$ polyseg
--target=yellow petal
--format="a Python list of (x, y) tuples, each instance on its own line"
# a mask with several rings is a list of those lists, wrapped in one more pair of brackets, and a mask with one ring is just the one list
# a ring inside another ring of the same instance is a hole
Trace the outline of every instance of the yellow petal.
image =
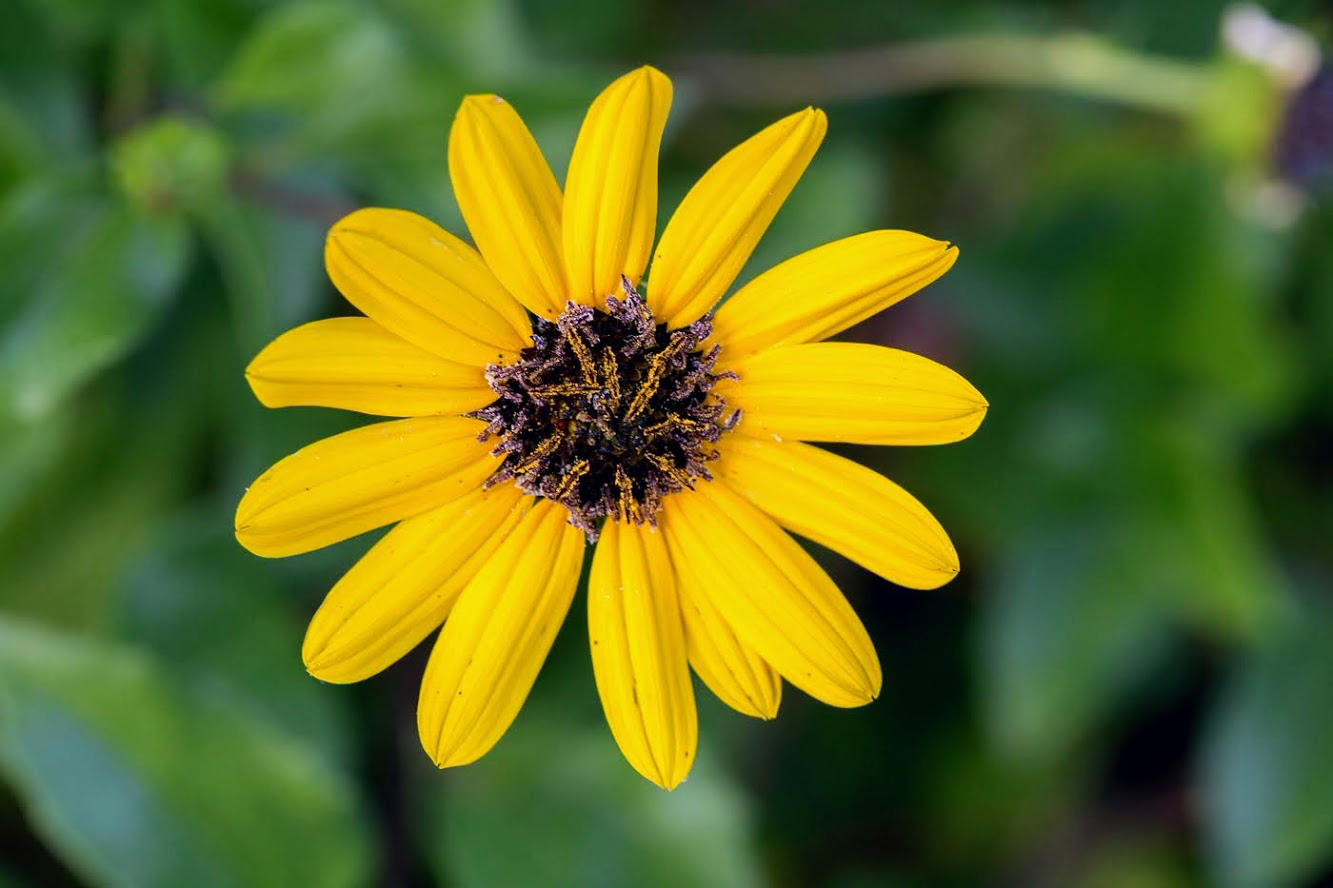
[(569, 285), (569, 298), (584, 305), (601, 307), (607, 294), (620, 293), (621, 274), (637, 285), (647, 264), (655, 231), (657, 207), (657, 165), (661, 139), (673, 92), (667, 76), (646, 65), (617, 79), (600, 94), (588, 110), (573, 151), (566, 180), (563, 214), (564, 253)]
[(905, 231), (874, 231), (846, 238), (803, 253), (761, 274), (739, 290), (718, 311), (714, 320), (714, 337), (724, 345), (723, 357), (736, 358), (776, 344), (819, 341), (869, 317), (914, 293), (944, 274), (954, 263), (958, 250), (946, 243)]
[(822, 110), (807, 109), (776, 122), (728, 152), (692, 188), (666, 226), (653, 261), (647, 298), (657, 318), (673, 327), (687, 325), (711, 309), (730, 286), (818, 148), (828, 124)]
[(934, 361), (905, 351), (861, 343), (829, 342), (774, 347), (722, 367), (737, 374), (740, 379), (721, 379), (715, 390), (729, 407), (741, 410), (740, 429), (750, 435), (789, 439), (886, 445), (921, 445), (951, 443), (972, 435), (984, 417), (988, 402), (958, 373)]
[(737, 635), (794, 685), (830, 705), (849, 707), (866, 704), (878, 694), (881, 682), (880, 666), (869, 637), (851, 607), (826, 573), (775, 522), (721, 482), (702, 482), (695, 490), (671, 495), (664, 500), (662, 517), (674, 565), (688, 564), (708, 586), (707, 596)]
[(665, 542), (658, 531), (647, 526), (606, 521), (593, 559), (588, 588), (588, 622), (594, 671), (597, 687), (611, 731), (627, 760), (644, 777), (665, 789), (672, 789), (686, 777), (693, 763), (697, 744), (697, 717), (685, 646), (681, 612)]
[(513, 296), (534, 313), (552, 319), (562, 311), (566, 300), (561, 244), (561, 191), (536, 142), (514, 109), (504, 99), (493, 95), (475, 95), (464, 98), (450, 131), (448, 156), (450, 176), (459, 207), (475, 243), (491, 269)]
[(958, 574), (958, 556), (945, 531), (924, 506), (899, 486), (870, 469), (819, 448), (797, 442), (780, 443), (733, 433), (719, 443), (720, 456), (713, 469), (725, 482), (789, 530), (844, 555), (890, 581), (909, 588), (928, 589), (943, 585)]
[(482, 366), (512, 359), (529, 341), (531, 330), (525, 313), (501, 286), (474, 249), (422, 216), (401, 210), (370, 208), (356, 211), (334, 225), (326, 239), (325, 262), (332, 282), (351, 303), (386, 329), (413, 344), (450, 360)]
[(711, 601), (709, 583), (700, 576), (698, 567), (688, 559), (673, 562), (679, 591), (689, 663), (704, 683), (720, 700), (741, 713), (766, 720), (776, 717), (781, 698), (781, 678), (773, 668), (748, 645), (739, 639)]
[(476, 438), (483, 425), (479, 421), (454, 417), (430, 417), (377, 423), (317, 441), (278, 462), (251, 485), (239, 503), (236, 516), (236, 537), (251, 553), (267, 557), (280, 557), (314, 550), (437, 507), (475, 489), (499, 464)]
[(517, 714), (529, 692), (571, 603), (581, 566), (585, 535), (568, 524), (566, 509), (542, 499), (527, 513), (460, 595), (434, 647), (424, 675), (418, 707), (418, 728), (423, 747), (439, 767), (462, 765), (477, 760), (497, 742)]
[(488, 491), (475, 490), (437, 509), (402, 521), (369, 550), (332, 588), (308, 626), (302, 653), (307, 668), (317, 679), (348, 684), (369, 677), (401, 658), (443, 623), (459, 593), (489, 559), (533, 501), (511, 484), (501, 484)]
[(267, 407), (322, 406), (385, 416), (416, 416), (464, 413), (481, 408), (497, 398), (479, 367), (448, 361), (407, 342), (367, 318), (349, 317), (315, 321), (286, 332), (264, 348), (246, 369), (246, 377), (258, 399)]

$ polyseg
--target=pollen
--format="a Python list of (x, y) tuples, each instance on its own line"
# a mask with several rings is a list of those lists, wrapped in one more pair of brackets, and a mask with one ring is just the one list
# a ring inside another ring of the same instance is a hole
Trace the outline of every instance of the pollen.
[(711, 388), (718, 379), (732, 375), (713, 372), (720, 346), (702, 347), (712, 331), (711, 315), (676, 331), (659, 322), (627, 278), (621, 280), (622, 296), (608, 295), (604, 310), (570, 303), (554, 322), (539, 318), (534, 324), (532, 343), (513, 364), (488, 366), (487, 379), (498, 398), (490, 405), (469, 415), (488, 423), (479, 439), (498, 441), (492, 453), (503, 460), (485, 486), (512, 481), (523, 491), (560, 503), (569, 511), (569, 522), (595, 541), (601, 518), (655, 524), (663, 497), (712, 479), (706, 464), (719, 456), (713, 445), (740, 420), (739, 410), (730, 412)]

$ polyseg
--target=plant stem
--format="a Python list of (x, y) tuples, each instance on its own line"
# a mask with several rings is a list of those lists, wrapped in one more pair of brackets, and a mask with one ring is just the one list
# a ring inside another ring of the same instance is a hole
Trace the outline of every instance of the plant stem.
[(1197, 108), (1206, 87), (1206, 70), (1202, 64), (1144, 55), (1094, 35), (1077, 32), (1053, 35), (981, 35), (942, 38), (895, 45), (801, 56), (710, 54), (681, 58), (675, 66), (712, 101), (733, 104), (852, 101), (959, 86), (1011, 86), (1055, 90), (1163, 113), (1189, 115)]

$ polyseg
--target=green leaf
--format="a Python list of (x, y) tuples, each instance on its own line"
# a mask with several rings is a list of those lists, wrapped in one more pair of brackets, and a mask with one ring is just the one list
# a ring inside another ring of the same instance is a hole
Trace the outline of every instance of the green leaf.
[(57, 40), (49, 21), (43, 20), (25, 3), (7, 3), (4, 10), (4, 27), (0, 28), (0, 95), (0, 163), (8, 159), (30, 168), (46, 168), (53, 164), (89, 161), (94, 143), (92, 120), (88, 112), (91, 102), (77, 76), (77, 66), (71, 53)]
[[(63, 441), (49, 437), (53, 450), (0, 470), (12, 498), (0, 524), (0, 611), (67, 628), (89, 631), (106, 625), (113, 592), (128, 562), (151, 540), (173, 489), (181, 483), (178, 444), (190, 442), (176, 425), (166, 427), (160, 412), (136, 414), (134, 423), (151, 434), (124, 428), (127, 415), (111, 397), (63, 408), (51, 420), (22, 425), (8, 433), (22, 450), (43, 443), (43, 431), (57, 431), (62, 421), (74, 428)], [(10, 480), (9, 472), (22, 473)]]
[(1283, 608), (1282, 586), (1259, 528), (1254, 504), (1247, 496), (1246, 483), (1238, 454), (1206, 426), (1165, 422), (1149, 429), (1151, 450), (1140, 456), (1139, 484), (1145, 488), (1142, 507), (1149, 513), (1137, 522), (1156, 567), (1156, 572), (1165, 579), (1158, 586), (1163, 595), (1174, 595), (1181, 615), (1202, 630), (1223, 641), (1254, 638), (1271, 628)]
[(175, 514), (165, 538), (130, 571), (122, 596), (120, 622), (126, 636), (172, 666), (173, 674), (183, 674), (209, 685), (244, 709), (322, 754), (329, 762), (344, 763), (350, 759), (350, 724), (341, 705), (349, 699), (344, 689), (314, 680), (301, 665), (301, 643), (310, 603), (287, 588), (271, 562), (257, 559), (240, 547), (232, 536), (230, 516), (211, 509), (197, 514)]
[(1209, 864), (1220, 885), (1235, 888), (1297, 884), (1333, 859), (1333, 681), (1333, 620), (1326, 614), (1293, 623), (1240, 666), (1219, 702), (1202, 746), (1200, 775), (1204, 835)]
[(211, 205), (201, 219), (201, 236), (219, 264), (232, 318), (232, 324), (242, 352), (247, 359), (284, 330), (305, 322), (320, 311), (319, 301), (329, 290), (320, 260), (325, 228), (317, 221), (297, 215), (282, 215), (248, 202), (226, 198)]
[(7, 429), (0, 436), (0, 528), (5, 527), (13, 510), (20, 505), (37, 483), (65, 454), (76, 433), (76, 421), (72, 411), (56, 411), (41, 421)]
[(290, 4), (275, 7), (250, 33), (213, 89), (217, 106), (238, 129), (249, 128), (259, 137), (248, 140), (245, 165), (268, 178), (293, 173), (308, 175), (312, 166), (325, 170), (392, 205), (427, 210), (450, 205), (447, 171), (443, 153), (444, 137), (458, 100), (468, 90), (453, 65), (426, 57), (419, 44), (421, 36), (368, 5), (335, 2)]
[[(383, 5), (430, 54), (465, 72), (478, 82), (490, 82), (492, 90), (513, 82), (520, 73), (541, 78), (540, 70), (549, 73), (550, 63), (538, 57), (527, 31), (531, 10), (524, 10), (521, 16), (513, 3), (494, 0), (385, 0)], [(600, 10), (602, 18), (614, 18), (614, 11), (604, 8)]]
[(253, 26), (254, 19), (269, 3), (253, 0), (158, 0), (151, 7), (151, 20), (161, 41), (167, 78), (179, 88), (191, 94), (203, 93), (224, 67), (234, 50)]
[[(1126, 694), (1142, 687), (1186, 624), (1224, 641), (1252, 638), (1271, 626), (1281, 611), (1281, 589), (1243, 490), (1240, 469), (1228, 446), (1179, 418), (1155, 419), (1141, 412), (1118, 418), (1088, 440), (1070, 439), (1069, 479), (1057, 477), (1059, 436), (1035, 426), (1038, 442), (1030, 447), (1048, 477), (1022, 475), (1035, 502), (1027, 507), (1029, 518), (1041, 508), (1048, 512), (1023, 533), (1013, 532), (982, 601), (981, 672), (991, 730), (1000, 747), (1019, 758), (1049, 761), (1110, 715)], [(1068, 498), (1063, 506), (1051, 506), (1056, 497)], [(1096, 427), (1083, 422), (1080, 433)]]
[(191, 243), (183, 223), (177, 220), (148, 218), (123, 209), (107, 209), (85, 230), (75, 232), (56, 266), (50, 267), (31, 293), (25, 307), (0, 336), (0, 424), (8, 420), (32, 421), (50, 412), (70, 392), (116, 360), (132, 347), (150, 328), (174, 294), (189, 261)]
[[(344, 3), (301, 3), (276, 7), (252, 32), (237, 54), (218, 87), (218, 96), (227, 108), (284, 108), (303, 111), (331, 100), (336, 89), (347, 81), (358, 68), (367, 71), (373, 79), (386, 69), (393, 70), (393, 38), (367, 9)], [(366, 95), (360, 102), (379, 100), (378, 94), (368, 90)]]
[(120, 368), (43, 420), (19, 424), (2, 434), (15, 447), (6, 454), (17, 459), (0, 466), (0, 516), (0, 609), (64, 627), (92, 628), (105, 626), (127, 567), (158, 539), (182, 495), (193, 488), (192, 470), (213, 434), (209, 413), (217, 407), (205, 384), (213, 375), (208, 368), (216, 326), (201, 318), (196, 336), (176, 327), (173, 336), (159, 338), (153, 364), (171, 369), (170, 373), (143, 374)]
[(38, 168), (42, 151), (39, 138), (21, 112), (6, 96), (0, 93), (0, 193), (7, 189), (13, 181), (21, 180), (30, 168)]
[(1049, 762), (1062, 753), (1093, 724), (1106, 717), (1117, 701), (1159, 663), (1167, 642), (1167, 603), (1157, 601), (1154, 587), (1142, 582), (1141, 552), (1132, 535), (1109, 525), (1050, 527), (1017, 545), (996, 570), (997, 584), (983, 598), (979, 671), (989, 729), (998, 748), (1012, 758), (1028, 762)]
[(125, 13), (109, 0), (27, 0), (27, 4), (39, 14), (54, 34), (64, 43), (82, 44), (91, 42), (106, 31), (110, 23), (116, 20), (116, 12)]
[(56, 633), (0, 617), (0, 766), (21, 798), (36, 829), (69, 864), (95, 885), (147, 888), (184, 886), (352, 886), (366, 883), (367, 842), (350, 783), (307, 747), (250, 721), (204, 693), (184, 693), (152, 661), (130, 650)]
[[(254, 28), (229, 65), (216, 88), (216, 99), (225, 111), (292, 112), (306, 137), (321, 140), (343, 140), (359, 136), (378, 137), (375, 128), (409, 120), (434, 120), (437, 139), (450, 99), (431, 90), (436, 85), (411, 66), (411, 56), (401, 35), (372, 8), (348, 3), (306, 3), (277, 6)], [(405, 137), (400, 131), (393, 136), (395, 142)]]
[(424, 844), (438, 877), (462, 888), (519, 885), (535, 888), (611, 888), (630, 884), (642, 888), (736, 888), (761, 885), (744, 798), (728, 780), (701, 760), (685, 783), (668, 793), (644, 781), (623, 761), (605, 728), (580, 732), (564, 726), (568, 721), (536, 717), (530, 711), (505, 740), (482, 760), (450, 774), (441, 792), (437, 777), (421, 781), (433, 793), (424, 800), (434, 832)]
[(87, 230), (105, 208), (100, 196), (91, 193), (77, 181), (66, 178), (33, 176), (12, 191), (0, 205), (0, 289), (8, 298), (0, 299), (0, 325), (9, 325), (32, 300), (29, 294), (37, 290), (45, 277), (66, 258), (72, 234)]

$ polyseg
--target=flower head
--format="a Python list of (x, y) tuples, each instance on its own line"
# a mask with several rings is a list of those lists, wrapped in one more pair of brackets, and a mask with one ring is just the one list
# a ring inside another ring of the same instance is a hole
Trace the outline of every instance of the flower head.
[(948, 536), (921, 504), (883, 476), (806, 442), (933, 444), (963, 439), (979, 425), (987, 403), (963, 378), (928, 359), (885, 347), (823, 340), (920, 289), (953, 265), (955, 248), (903, 230), (866, 232), (804, 253), (755, 278), (712, 314), (823, 138), (826, 117), (812, 108), (781, 119), (724, 155), (686, 196), (654, 246), (659, 145), (672, 93), (668, 78), (646, 66), (614, 81), (592, 104), (576, 142), (563, 192), (515, 110), (495, 95), (465, 98), (450, 132), (449, 172), (476, 250), (420, 216), (397, 210), (361, 209), (334, 225), (325, 261), (334, 284), (364, 316), (316, 321), (282, 335), (255, 357), (246, 376), (267, 406), (318, 405), (395, 417), (314, 443), (277, 463), (248, 489), (236, 512), (237, 539), (259, 556), (297, 555), (396, 522), (332, 589), (309, 626), (302, 656), (312, 675), (331, 682), (354, 682), (382, 670), (440, 628), (422, 683), (418, 719), (423, 746), (440, 767), (474, 762), (499, 740), (528, 694), (575, 594), (586, 544), (596, 543), (586, 597), (593, 666), (608, 723), (627, 759), (643, 776), (668, 789), (684, 779), (694, 759), (697, 725), (690, 667), (723, 702), (761, 719), (776, 715), (783, 679), (832, 706), (860, 706), (877, 696), (882, 676), (870, 638), (831, 579), (786, 531), (819, 543), (902, 585), (929, 589), (951, 580), (959, 565)]

